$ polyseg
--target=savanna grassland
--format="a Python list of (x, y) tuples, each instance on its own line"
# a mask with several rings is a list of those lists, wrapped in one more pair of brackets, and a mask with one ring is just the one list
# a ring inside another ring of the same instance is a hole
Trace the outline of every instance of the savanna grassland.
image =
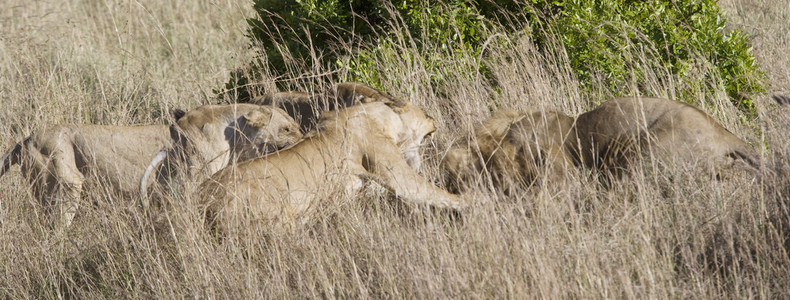
[[(736, 173), (717, 179), (704, 172), (688, 172), (686, 166), (655, 168), (647, 161), (609, 189), (592, 172), (570, 169), (566, 180), (507, 195), (489, 188), (484, 177), (474, 195), (476, 204), (458, 219), (424, 208), (404, 207), (373, 188), (352, 197), (329, 194), (307, 223), (282, 232), (253, 227), (246, 237), (219, 242), (207, 231), (190, 194), (172, 198), (166, 211), (156, 218), (141, 213), (135, 200), (118, 197), (98, 182), (89, 187), (73, 225), (63, 234), (45, 226), (42, 205), (32, 196), (18, 166), (0, 179), (0, 294), (4, 298), (518, 298), (530, 297), (616, 298), (786, 298), (790, 296), (790, 213), (787, 159), (790, 155), (790, 107), (780, 109), (771, 99), (772, 94), (790, 94), (790, 3), (782, 0), (726, 0), (719, 3), (732, 26), (747, 33), (767, 82), (767, 93), (754, 97), (756, 116), (747, 116), (732, 105), (725, 91), (696, 91), (697, 105), (761, 152), (766, 168), (757, 175)], [(8, 0), (0, 3), (0, 145), (6, 150), (35, 131), (56, 123), (139, 124), (168, 124), (172, 110), (227, 100), (219, 96), (232, 71), (247, 66), (255, 54), (245, 33), (253, 5), (244, 1)], [(389, 72), (379, 83), (387, 92), (421, 106), (437, 120), (439, 128), (424, 152), (426, 177), (441, 184), (438, 163), (446, 149), (485, 119), (493, 107), (556, 110), (575, 116), (612, 97), (604, 86), (592, 86), (582, 91), (560, 47), (551, 53), (539, 51), (529, 43), (516, 40), (488, 47), (485, 59), (498, 88), (481, 76), (466, 76), (453, 60), (478, 59), (461, 53), (447, 58), (450, 78), (437, 87), (422, 60), (393, 60), (394, 54), (375, 57), (375, 68)], [(702, 65), (694, 82), (676, 80), (670, 73), (645, 70), (647, 80), (633, 84), (633, 92), (674, 98), (678, 90), (693, 91), (697, 83), (710, 79)], [(318, 92), (332, 83), (321, 74), (350, 78), (347, 70), (318, 69), (296, 73), (303, 91)], [(405, 41), (394, 48), (415, 57), (431, 55)], [(277, 90), (272, 77), (253, 83), (259, 93)], [(636, 51), (631, 65), (643, 61)]]

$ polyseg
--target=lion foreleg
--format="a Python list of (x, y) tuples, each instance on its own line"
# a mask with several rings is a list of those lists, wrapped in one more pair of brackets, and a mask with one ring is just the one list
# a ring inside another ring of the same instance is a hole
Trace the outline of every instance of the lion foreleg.
[(425, 204), (442, 208), (461, 209), (467, 206), (458, 197), (438, 188), (427, 181), (418, 174), (415, 170), (410, 167), (401, 155), (374, 155), (367, 155), (364, 163), (365, 169), (372, 174), (371, 178), (392, 192), (396, 194), (399, 198), (408, 203), (419, 204)]

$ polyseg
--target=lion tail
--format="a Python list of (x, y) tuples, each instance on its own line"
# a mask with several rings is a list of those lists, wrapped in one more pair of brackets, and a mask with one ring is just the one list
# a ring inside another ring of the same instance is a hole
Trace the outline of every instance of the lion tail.
[(23, 143), (17, 143), (10, 151), (6, 152), (3, 156), (2, 163), (2, 167), (0, 167), (0, 177), (2, 177), (8, 170), (11, 166), (15, 164), (19, 164), (21, 161), (22, 152), (23, 148)]
[(732, 144), (731, 150), (728, 156), (734, 159), (740, 159), (744, 161), (753, 168), (757, 170), (762, 170), (762, 164), (760, 154), (750, 145), (736, 136), (732, 135)]
[(762, 165), (758, 156), (756, 152), (752, 149), (742, 149), (740, 150), (736, 150), (732, 152), (733, 156), (741, 159), (748, 163), (750, 166), (758, 170), (761, 170)]
[(160, 166), (165, 159), (168, 151), (164, 150), (159, 151), (146, 168), (141, 178), (140, 183), (140, 188), (141, 202), (144, 209), (147, 210), (150, 204), (148, 197), (148, 186), (149, 178), (152, 174), (154, 170)]

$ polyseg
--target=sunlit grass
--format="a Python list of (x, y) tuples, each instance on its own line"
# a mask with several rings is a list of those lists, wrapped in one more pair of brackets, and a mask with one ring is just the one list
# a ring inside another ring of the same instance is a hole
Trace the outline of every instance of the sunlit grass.
[[(16, 166), (0, 182), (0, 295), (12, 298), (56, 298), (74, 295), (83, 298), (170, 298), (193, 297), (234, 298), (473, 298), (534, 297), (549, 298), (786, 297), (790, 289), (788, 247), (790, 215), (785, 199), (790, 193), (790, 183), (782, 176), (788, 169), (790, 114), (774, 106), (769, 95), (758, 98), (759, 122), (743, 125), (741, 116), (722, 92), (700, 95), (706, 112), (764, 153), (766, 165), (775, 170), (758, 178), (739, 173), (722, 180), (682, 171), (641, 168), (607, 190), (594, 175), (583, 170), (569, 172), (567, 181), (510, 195), (489, 189), (484, 181), (475, 193), (480, 203), (457, 220), (425, 208), (401, 207), (373, 190), (348, 199), (327, 198), (308, 224), (283, 232), (253, 226), (243, 238), (219, 243), (206, 229), (192, 195), (171, 199), (169, 211), (152, 217), (142, 214), (131, 199), (119, 199), (104, 187), (90, 187), (75, 222), (64, 237), (43, 226), (42, 210)], [(128, 125), (166, 122), (169, 111), (218, 101), (211, 92), (226, 83), (230, 71), (247, 64), (252, 54), (244, 35), (245, 17), (251, 15), (250, 4), (231, 1), (9, 1), (0, 11), (0, 131), (5, 149), (48, 124), (71, 122)], [(437, 183), (441, 177), (437, 165), (450, 143), (464, 137), (496, 108), (557, 110), (575, 116), (609, 97), (603, 88), (596, 97), (583, 96), (559, 50), (542, 54), (526, 43), (517, 42), (489, 49), (492, 74), (501, 85), (496, 93), (485, 79), (463, 73), (436, 87), (419, 61), (404, 61), (383, 55), (375, 67), (392, 72), (381, 82), (388, 92), (421, 106), (438, 121), (439, 129), (425, 150), (425, 175)], [(754, 36), (754, 52), (766, 71), (774, 92), (790, 92), (786, 34), (790, 29), (785, 17), (790, 13), (787, 5), (722, 0), (732, 22)], [(682, 83), (653, 70), (655, 80), (639, 84), (652, 94), (670, 97)], [(319, 91), (332, 83), (326, 76), (300, 80), (304, 91)], [(396, 46), (392, 51), (428, 56), (432, 50)], [(260, 92), (273, 91), (275, 85), (268, 79), (258, 83)]]

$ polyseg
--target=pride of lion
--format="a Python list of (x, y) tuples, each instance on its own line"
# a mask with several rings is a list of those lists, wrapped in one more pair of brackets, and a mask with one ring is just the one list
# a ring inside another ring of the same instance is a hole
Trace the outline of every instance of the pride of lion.
[(31, 183), (33, 193), (51, 213), (54, 224), (69, 226), (77, 210), (86, 177), (92, 176), (110, 186), (120, 194), (133, 194), (139, 191), (139, 181), (151, 159), (159, 150), (168, 149), (174, 152), (170, 161), (173, 167), (183, 167), (192, 180), (201, 180), (232, 162), (245, 159), (282, 148), (298, 141), (301, 137), (296, 123), (283, 111), (277, 108), (247, 104), (230, 105), (205, 105), (188, 112), (176, 111), (176, 122), (172, 125), (121, 126), (68, 124), (56, 125), (33, 134), (4, 155), (0, 172), (0, 177), (14, 164), (20, 164), (23, 174)]
[(183, 192), (194, 198), (204, 213), (207, 227), (219, 234), (230, 234), (254, 221), (267, 226), (304, 221), (305, 215), (316, 210), (327, 195), (353, 195), (368, 182), (378, 183), (403, 202), (461, 211), (475, 205), (468, 188), (489, 177), (492, 187), (508, 193), (535, 185), (549, 185), (564, 177), (571, 168), (601, 172), (619, 177), (639, 159), (651, 158), (667, 165), (701, 161), (711, 168), (725, 167), (735, 161), (742, 161), (754, 170), (760, 169), (760, 157), (752, 147), (700, 110), (686, 103), (667, 99), (640, 97), (612, 99), (575, 118), (559, 112), (539, 110), (497, 110), (469, 135), (442, 151), (439, 166), (448, 192), (438, 187), (419, 173), (422, 162), (420, 151), (425, 139), (436, 131), (436, 122), (417, 106), (361, 83), (345, 82), (321, 97), (299, 92), (278, 92), (254, 98), (252, 104), (208, 105), (176, 114), (173, 125), (123, 126), (87, 125), (59, 125), (37, 132), (4, 154), (0, 176), (14, 164), (21, 164), (23, 174), (31, 183), (33, 192), (61, 223), (68, 226), (77, 211), (86, 177), (94, 176), (110, 185), (122, 195), (147, 199), (152, 181), (161, 189), (178, 180), (200, 183), (195, 190)]

